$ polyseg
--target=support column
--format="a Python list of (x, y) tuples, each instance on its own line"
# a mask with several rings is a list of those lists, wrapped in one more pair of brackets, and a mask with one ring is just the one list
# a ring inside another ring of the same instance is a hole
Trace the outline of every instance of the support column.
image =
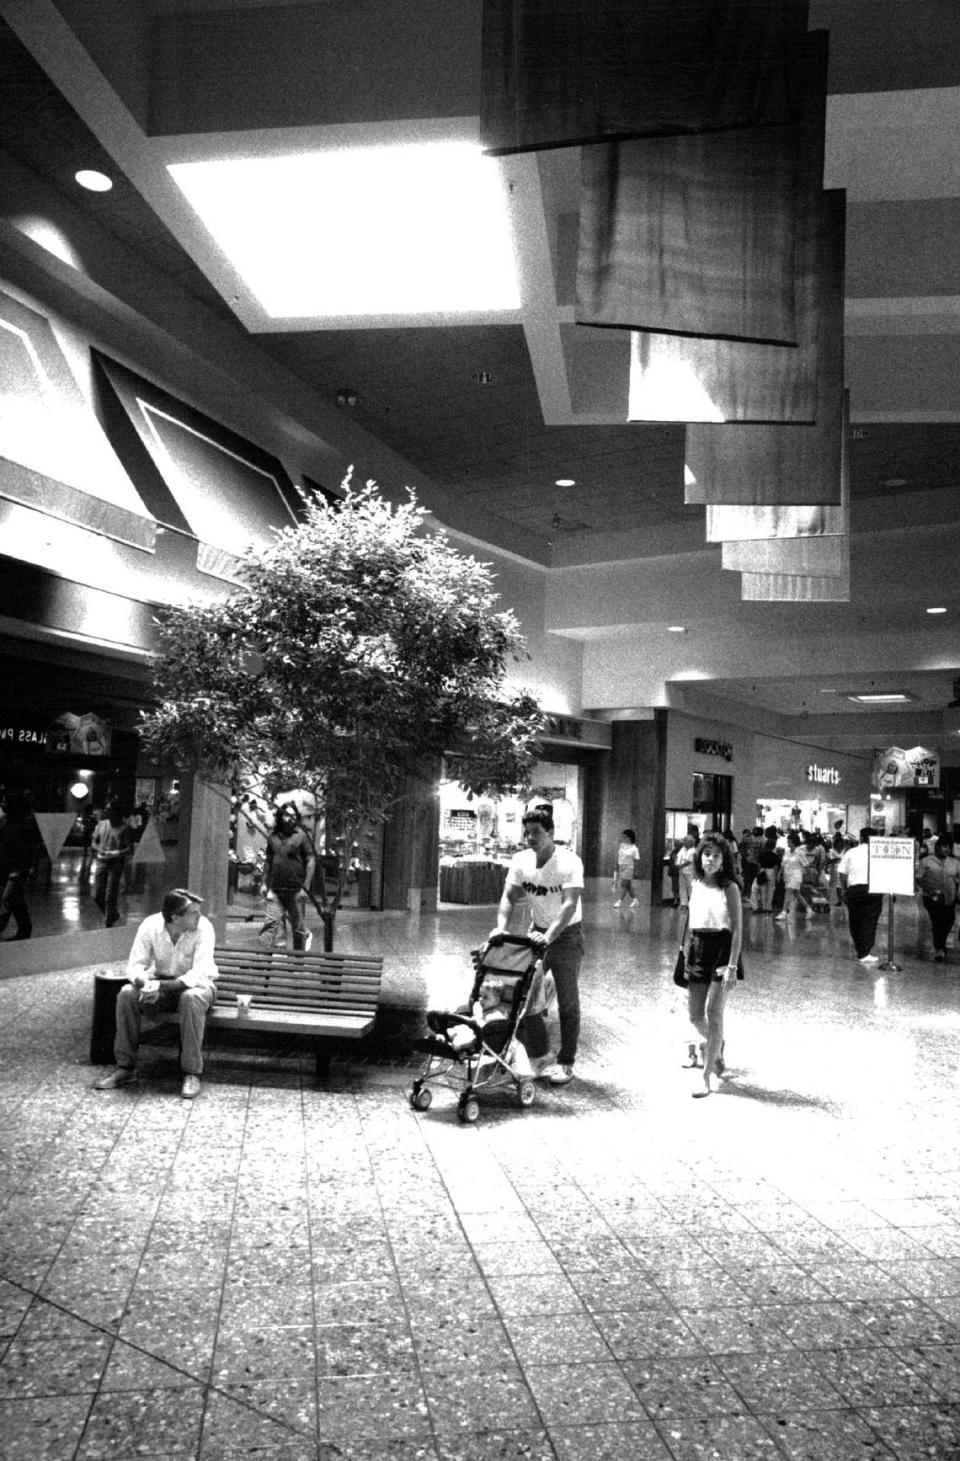
[(384, 828), (382, 881), (384, 909), (401, 909), (411, 912), (436, 911), (439, 862), (439, 806), (437, 796), (439, 765), (434, 775), (409, 779), (406, 799), (396, 807)]
[(623, 828), (633, 827), (641, 854), (637, 879), (648, 882), (651, 905), (660, 906), (664, 833), (666, 750), (666, 711), (655, 710), (653, 720), (612, 722), (610, 753), (600, 759), (588, 783), (587, 800), (590, 813), (584, 853), (588, 876), (595, 878), (600, 888), (612, 878), (614, 857)]
[(230, 793), (226, 786), (208, 782), (198, 775), (189, 773), (182, 776), (180, 786), (180, 832), (171, 885), (186, 887), (200, 894), (204, 900), (203, 914), (214, 923), (218, 941), (225, 940), (225, 925), (228, 896), (228, 868)]

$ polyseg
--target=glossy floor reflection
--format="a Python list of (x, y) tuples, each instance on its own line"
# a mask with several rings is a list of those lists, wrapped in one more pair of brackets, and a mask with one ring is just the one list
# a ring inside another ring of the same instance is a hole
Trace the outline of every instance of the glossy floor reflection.
[[(955, 1113), (960, 1042), (960, 962), (933, 965), (924, 919), (909, 902), (896, 910), (895, 970), (866, 969), (854, 960), (842, 911), (784, 925), (749, 917), (746, 983), (730, 998), (725, 1088), (705, 1101), (690, 1100), (695, 1074), (680, 1068), (687, 1027), (670, 976), (677, 941), (676, 914), (588, 909), (584, 1036), (577, 1081), (563, 1089), (542, 1088), (526, 1112), (505, 1096), (486, 1099), (477, 1127), (461, 1127), (443, 1090), (424, 1115), (409, 1107), (410, 1059), (335, 1060), (328, 1083), (316, 1088), (307, 1053), (214, 1044), (199, 1100), (181, 1103), (174, 1047), (150, 1046), (136, 1087), (95, 1094), (88, 1064), (91, 970), (0, 981), (0, 1457), (42, 1461), (153, 1458), (428, 1461), (656, 1461), (958, 1457), (960, 1450), (960, 1164)], [(426, 916), (346, 915), (338, 931), (340, 946), (384, 951), (390, 1002), (454, 997), (469, 978), (468, 948), (490, 927), (491, 909)]]

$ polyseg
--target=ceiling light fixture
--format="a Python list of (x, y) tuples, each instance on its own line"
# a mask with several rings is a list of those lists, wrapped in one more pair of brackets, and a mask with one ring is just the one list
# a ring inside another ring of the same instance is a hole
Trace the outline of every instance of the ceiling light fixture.
[(271, 318), (322, 318), (516, 311), (521, 304), (504, 161), (484, 156), (476, 142), (445, 141), (340, 147), (264, 157), (214, 159), (168, 164), (168, 171), (262, 310)]
[(900, 477), (892, 477), (884, 481), (884, 486), (892, 488), (899, 488), (907, 485), (907, 479)]
[(354, 408), (357, 404), (357, 396), (355, 391), (351, 388), (342, 388), (338, 393), (336, 398), (337, 406)]
[(80, 169), (75, 174), (75, 180), (81, 187), (93, 192), (106, 192), (111, 191), (114, 185), (111, 178), (99, 170), (87, 169)]
[(669, 625), (666, 632), (683, 634), (687, 632), (686, 627), (681, 625)]
[(557, 487), (566, 488), (571, 487), (575, 485), (575, 479), (569, 478), (559, 478), (561, 479), (556, 479), (555, 484)]
[(941, 615), (947, 613), (947, 608), (944, 606), (933, 606), (927, 608), (925, 612), (931, 615)]
[(847, 692), (847, 698), (855, 703), (873, 706), (916, 702), (918, 697), (908, 692), (898, 691), (888, 692)]

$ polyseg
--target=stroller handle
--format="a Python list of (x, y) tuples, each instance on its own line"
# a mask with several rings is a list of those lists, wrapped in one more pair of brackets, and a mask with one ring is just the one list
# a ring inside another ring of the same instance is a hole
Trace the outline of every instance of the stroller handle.
[(485, 942), (484, 947), (498, 947), (507, 944), (522, 948), (535, 949), (541, 948), (543, 944), (542, 938), (534, 939), (524, 935), (497, 933), (489, 937)]

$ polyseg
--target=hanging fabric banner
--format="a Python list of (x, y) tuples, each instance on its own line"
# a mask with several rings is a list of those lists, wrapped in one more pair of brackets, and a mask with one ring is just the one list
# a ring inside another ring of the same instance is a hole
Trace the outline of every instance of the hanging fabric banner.
[[(820, 337), (816, 424), (812, 425), (706, 424), (690, 424), (686, 433), (685, 500), (687, 504), (774, 505), (840, 504), (843, 371), (843, 267), (827, 279), (819, 326)], [(831, 189), (822, 195), (833, 259), (841, 258), (845, 231), (845, 191)]]
[(717, 506), (707, 505), (706, 510), (706, 541), (710, 543), (784, 538), (821, 537), (846, 532), (844, 506)]
[[(798, 345), (802, 322), (815, 342), (814, 324), (797, 316), (795, 274), (816, 273), (817, 224), (823, 172), (828, 44), (826, 31), (806, 36), (795, 58), (805, 104), (798, 119), (784, 126), (618, 142), (582, 148), (576, 320), (580, 323), (705, 338)], [(808, 287), (802, 303), (813, 309)], [(782, 407), (770, 418), (781, 419)]]
[(845, 535), (819, 538), (782, 539), (723, 543), (721, 561), (724, 570), (746, 573), (836, 577), (846, 573), (849, 567), (849, 544)]
[(848, 602), (850, 597), (849, 574), (829, 577), (776, 574), (743, 573), (741, 583), (741, 596), (743, 601), (770, 602)]
[(744, 567), (741, 576), (741, 596), (742, 600), (829, 602), (848, 602), (850, 597), (850, 546), (849, 523), (850, 471), (849, 446), (849, 392), (842, 395), (840, 477), (841, 509), (845, 530), (840, 536), (726, 544), (723, 549), (724, 567), (735, 557)]
[(654, 136), (782, 123), (795, 117), (798, 99), (790, 61), (808, 26), (808, 0), (642, 0), (489, 0), (483, 0), (482, 27), (480, 137), (487, 153), (504, 154), (597, 141), (616, 136)]

